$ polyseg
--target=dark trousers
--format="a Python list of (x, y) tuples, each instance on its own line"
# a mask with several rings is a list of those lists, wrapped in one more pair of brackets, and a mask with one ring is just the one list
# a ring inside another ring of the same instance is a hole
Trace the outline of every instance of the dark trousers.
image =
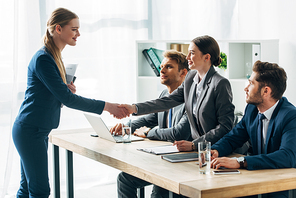
[[(150, 183), (138, 178), (123, 172), (122, 172), (118, 175), (117, 182), (117, 186), (118, 198), (137, 198), (137, 188), (141, 188), (152, 184)], [(169, 191), (165, 189), (155, 185), (153, 185), (153, 189), (152, 191), (151, 198), (168, 198), (169, 196)], [(184, 197), (179, 195), (178, 195), (174, 194), (174, 197)]]
[(48, 135), (50, 130), (41, 129), (21, 122), (15, 121), (12, 131), (12, 135), (15, 146), (20, 156), (21, 166), (21, 178), (20, 187), (17, 193), (17, 198), (48, 198), (50, 194), (49, 180), (48, 175), (48, 156), (47, 152), (48, 148)]
[[(276, 192), (272, 193), (262, 194), (262, 196), (260, 197), (265, 198), (288, 198), (289, 196), (289, 191), (279, 191), (281, 192)], [(250, 196), (240, 197), (243, 198), (258, 198), (258, 195), (252, 195), (254, 196)]]

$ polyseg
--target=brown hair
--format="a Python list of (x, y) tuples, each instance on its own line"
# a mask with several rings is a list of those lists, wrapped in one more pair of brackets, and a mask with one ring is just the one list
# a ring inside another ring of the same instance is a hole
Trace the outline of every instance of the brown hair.
[(189, 70), (188, 65), (188, 60), (186, 59), (186, 55), (184, 53), (174, 50), (168, 50), (164, 52), (163, 55), (165, 58), (169, 58), (173, 60), (177, 60), (176, 61), (178, 64), (178, 69), (179, 71), (183, 69)]
[(53, 11), (48, 21), (47, 22), (47, 28), (46, 33), (43, 40), (44, 44), (47, 49), (52, 55), (57, 65), (62, 79), (65, 84), (66, 84), (66, 73), (64, 65), (62, 61), (61, 52), (55, 44), (52, 37), (54, 32), (57, 25), (59, 25), (62, 27), (66, 25), (73, 19), (78, 18), (78, 16), (74, 13), (64, 8), (57, 8), (57, 9)]
[(220, 49), (218, 44), (216, 40), (213, 38), (207, 35), (203, 36), (197, 37), (191, 41), (199, 48), (199, 49), (204, 55), (206, 54), (210, 54), (211, 58), (211, 64), (215, 66), (217, 66), (221, 64), (222, 60), (220, 57)]
[(282, 98), (282, 96), (286, 89), (286, 82), (287, 78), (285, 70), (282, 68), (277, 64), (276, 63), (262, 62), (258, 60), (258, 61), (255, 62), (253, 67), (253, 71), (257, 73), (255, 79), (255, 80), (259, 82), (259, 86), (260, 90), (263, 86), (267, 86), (270, 87), (272, 91), (271, 95), (273, 98), (278, 100)]

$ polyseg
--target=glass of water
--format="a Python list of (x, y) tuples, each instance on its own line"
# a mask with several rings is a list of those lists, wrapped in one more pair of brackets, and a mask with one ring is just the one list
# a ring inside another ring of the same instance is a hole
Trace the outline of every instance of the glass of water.
[(210, 172), (211, 154), (211, 142), (199, 142), (198, 144), (199, 162), (199, 170), (200, 174), (209, 174)]
[(131, 120), (129, 119), (123, 119), (123, 121), (128, 121), (126, 122), (122, 122), (122, 135), (123, 143), (131, 143)]

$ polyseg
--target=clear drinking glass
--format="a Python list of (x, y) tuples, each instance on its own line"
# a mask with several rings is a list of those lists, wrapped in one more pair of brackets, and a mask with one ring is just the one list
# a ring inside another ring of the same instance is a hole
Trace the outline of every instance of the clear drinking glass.
[(211, 154), (211, 142), (199, 142), (198, 144), (199, 162), (199, 170), (200, 174), (209, 174), (210, 172)]
[(131, 119), (123, 119), (122, 126), (122, 133), (123, 143), (131, 143)]

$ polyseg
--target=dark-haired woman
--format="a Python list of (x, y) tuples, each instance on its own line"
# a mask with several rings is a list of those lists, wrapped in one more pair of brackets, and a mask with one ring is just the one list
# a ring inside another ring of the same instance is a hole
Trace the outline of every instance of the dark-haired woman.
[(126, 108), (129, 112), (138, 115), (163, 111), (185, 102), (185, 107), (190, 123), (192, 136), (194, 140), (192, 142), (186, 141), (177, 141), (175, 143), (180, 151), (189, 151), (196, 150), (198, 142), (204, 141), (208, 141), (213, 144), (231, 130), (233, 126), (234, 114), (234, 106), (232, 102), (232, 92), (230, 82), (215, 71), (214, 66), (218, 66), (221, 62), (219, 45), (214, 38), (206, 35), (193, 39), (189, 46), (187, 58), (190, 69), (182, 85), (171, 94), (169, 96), (142, 103), (138, 103), (131, 105), (123, 104), (121, 106)]
[[(228, 80), (220, 75), (215, 71), (214, 66), (218, 66), (221, 62), (219, 46), (215, 39), (209, 36), (201, 36), (192, 40), (189, 47), (189, 53), (187, 57), (190, 70), (187, 75), (182, 85), (167, 97), (163, 97), (155, 100), (130, 105), (124, 104), (121, 106), (126, 108), (129, 112), (139, 115), (167, 110), (182, 103), (185, 103), (185, 108), (190, 124), (191, 130), (191, 134), (194, 140), (190, 141), (181, 140), (174, 143), (180, 151), (188, 151), (197, 150), (197, 146), (198, 142), (208, 141), (213, 144), (216, 142), (232, 129), (234, 118), (234, 106), (232, 103), (232, 93), (231, 86)], [(118, 197), (127, 197), (131, 198), (136, 197), (136, 191), (134, 182), (134, 177), (126, 173), (120, 173), (117, 180), (118, 192)], [(169, 197), (168, 191), (160, 187), (155, 186), (151, 197)]]

